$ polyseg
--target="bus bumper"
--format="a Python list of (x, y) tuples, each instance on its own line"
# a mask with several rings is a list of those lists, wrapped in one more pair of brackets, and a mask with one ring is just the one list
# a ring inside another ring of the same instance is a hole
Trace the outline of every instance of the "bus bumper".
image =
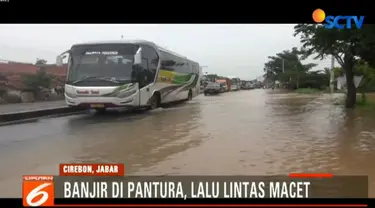
[(65, 96), (65, 100), (66, 104), (72, 107), (91, 108), (97, 109), (100, 108), (111, 108), (122, 107), (126, 107), (130, 108), (139, 106), (139, 103), (138, 94), (136, 94), (125, 98), (107, 97), (83, 97), (71, 98), (67, 96)]

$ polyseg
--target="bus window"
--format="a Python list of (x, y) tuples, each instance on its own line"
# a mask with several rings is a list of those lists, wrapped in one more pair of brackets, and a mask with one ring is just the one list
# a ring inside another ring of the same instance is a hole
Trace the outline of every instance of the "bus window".
[(162, 59), (161, 66), (163, 70), (174, 71), (179, 73), (186, 74), (192, 73), (192, 71), (191, 66), (188, 65), (188, 61), (184, 58), (178, 57), (163, 51), (161, 52), (162, 56)]
[(164, 70), (171, 71), (175, 71), (175, 68), (174, 67), (176, 62), (174, 61), (172, 56), (171, 55), (167, 53), (162, 51), (161, 54), (161, 60), (162, 58), (161, 65), (161, 69)]
[(190, 71), (188, 64), (187, 66), (187, 61), (181, 58), (178, 58), (177, 62), (178, 61), (175, 65), (175, 70), (180, 73), (187, 74), (191, 73), (191, 69)]
[(199, 74), (198, 69), (194, 63), (192, 66), (192, 72), (198, 74)]
[(149, 65), (150, 66), (148, 75), (149, 77), (150, 82), (152, 82), (154, 81), (157, 70), (157, 69), (159, 62), (159, 57), (156, 51), (152, 48), (151, 47), (148, 55)]
[(156, 52), (152, 47), (146, 46), (142, 46), (142, 53), (143, 59), (147, 60), (147, 68), (144, 68), (145, 82), (144, 84), (146, 85), (151, 83), (154, 81), (158, 64), (159, 60), (159, 58)]

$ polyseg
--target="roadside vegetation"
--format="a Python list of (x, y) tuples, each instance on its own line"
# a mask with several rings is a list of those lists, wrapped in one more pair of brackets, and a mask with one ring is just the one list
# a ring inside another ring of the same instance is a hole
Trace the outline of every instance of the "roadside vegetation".
[[(366, 109), (370, 109), (375, 110), (375, 93), (373, 92), (366, 94), (366, 99), (363, 99), (363, 95), (358, 93), (356, 96), (356, 106), (357, 108)], [(334, 105), (345, 105), (345, 99), (337, 99), (334, 103)]]
[(34, 99), (41, 100), (45, 100), (46, 98), (47, 91), (50, 91), (52, 81), (52, 77), (48, 75), (45, 71), (41, 70), (34, 74), (26, 74), (22, 76), (24, 87), (26, 88), (22, 91), (25, 93), (31, 93), (34, 98)]
[(358, 107), (373, 108), (375, 109), (375, 96), (372, 96), (368, 99), (364, 100), (363, 101), (362, 96), (358, 96), (357, 94), (357, 100), (356, 104)]
[[(37, 59), (35, 66), (39, 67), (39, 70), (35, 73), (14, 73), (0, 74), (0, 104), (18, 103), (25, 102), (30, 102), (46, 100), (50, 100), (51, 98), (50, 94), (51, 94), (52, 83), (59, 78), (45, 72), (48, 70), (45, 67), (47, 61), (41, 59)], [(12, 77), (9, 81), (8, 77)], [(12, 84), (16, 83), (16, 85)]]
[[(343, 30), (333, 29), (325, 29), (323, 25), (313, 24), (299, 24), (295, 26), (295, 32), (294, 36), (298, 36), (303, 45), (299, 49), (295, 47), (290, 50), (286, 50), (269, 57), (269, 61), (265, 63), (264, 70), (265, 71), (264, 78), (270, 83), (274, 83), (277, 79), (281, 88), (285, 88), (300, 93), (305, 93), (328, 92), (330, 80), (330, 69), (324, 69), (311, 71), (316, 65), (312, 63), (301, 63), (309, 57), (313, 56), (314, 59), (322, 59), (333, 56), (339, 65), (339, 67), (334, 68), (335, 78), (345, 75), (346, 79), (346, 86), (343, 92), (346, 94), (345, 105), (348, 108), (354, 108), (356, 105), (361, 106), (367, 106), (374, 102), (367, 99), (366, 93), (375, 91), (375, 25), (365, 25), (360, 29)], [(357, 89), (354, 83), (354, 77), (361, 74), (363, 78)], [(361, 95), (357, 99), (357, 92)]]

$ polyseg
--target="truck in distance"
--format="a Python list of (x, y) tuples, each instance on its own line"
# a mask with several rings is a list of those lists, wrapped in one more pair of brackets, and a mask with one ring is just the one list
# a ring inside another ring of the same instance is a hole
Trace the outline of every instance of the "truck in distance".
[(190, 100), (199, 94), (200, 88), (200, 78), (202, 74), (201, 69), (198, 63), (178, 54), (163, 48), (150, 41), (140, 40), (119, 40), (113, 41), (93, 42), (73, 45), (70, 49), (57, 57), (56, 64), (61, 67), (64, 58), (68, 57), (68, 69), (65, 87), (65, 100), (68, 105), (73, 107), (77, 106), (85, 108), (92, 108), (100, 111), (104, 111), (108, 108), (118, 108), (116, 107), (155, 109), (166, 103), (184, 100)]
[(229, 90), (234, 91), (240, 90), (241, 81), (240, 78), (231, 76), (232, 77), (228, 77), (230, 80), (231, 89)]
[(228, 91), (228, 87), (227, 87), (226, 83), (217, 83), (220, 85), (221, 93), (227, 92)]
[(224, 79), (216, 79), (215, 82), (220, 84), (222, 87), (223, 92), (226, 92), (230, 90), (230, 84), (228, 80)]

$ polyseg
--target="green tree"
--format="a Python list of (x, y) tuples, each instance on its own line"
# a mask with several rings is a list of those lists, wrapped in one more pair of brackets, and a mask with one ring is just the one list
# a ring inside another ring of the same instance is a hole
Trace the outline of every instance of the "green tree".
[(362, 60), (366, 62), (371, 68), (375, 69), (375, 24), (366, 24), (360, 31), (360, 41), (357, 47), (357, 51)]
[[(5, 84), (5, 82), (6, 84), (8, 80), (7, 78), (4, 74), (0, 73), (0, 84), (4, 86)], [(0, 85), (0, 97), (1, 97), (5, 94), (6, 94), (7, 91), (5, 87), (1, 87)]]
[(375, 30), (373, 25), (365, 25), (361, 30), (353, 28), (349, 30), (345, 29), (344, 30), (334, 29), (326, 29), (323, 25), (313, 24), (298, 24), (295, 28), (295, 36), (299, 35), (303, 44), (303, 48), (306, 57), (311, 55), (316, 54), (316, 59), (322, 59), (332, 55), (337, 61), (343, 69), (345, 73), (347, 82), (347, 87), (346, 108), (354, 108), (356, 101), (356, 88), (354, 84), (354, 68), (359, 59), (361, 58), (365, 60), (375, 60), (374, 56), (375, 36)]
[(334, 77), (337, 78), (342, 76), (345, 75), (345, 72), (342, 67), (336, 67), (333, 69), (334, 73)]
[[(333, 68), (334, 74), (334, 78), (337, 78), (345, 74), (344, 73), (344, 72), (342, 68), (340, 67), (335, 67)], [(324, 68), (324, 73), (329, 76), (330, 76), (330, 71), (332, 70), (328, 68)]]
[(35, 65), (42, 65), (47, 64), (47, 61), (46, 60), (37, 58)]
[(363, 76), (362, 80), (359, 86), (359, 91), (361, 92), (362, 96), (362, 102), (366, 102), (366, 92), (371, 91), (375, 88), (375, 69), (373, 68), (366, 62), (365, 62), (362, 61), (358, 63), (356, 67), (356, 75)]
[(300, 88), (313, 88), (322, 90), (329, 86), (330, 76), (329, 72), (328, 75), (325, 70), (323, 71), (314, 71), (308, 72), (302, 75), (300, 79)]
[(22, 76), (23, 80), (23, 84), (25, 85), (25, 90), (33, 92), (35, 94), (36, 94), (43, 88), (47, 88), (48, 90), (51, 86), (52, 79), (45, 71), (41, 70), (40, 70), (35, 74), (26, 74)]
[[(317, 65), (312, 63), (304, 64), (302, 63), (304, 51), (299, 51), (295, 46), (292, 50), (286, 50), (280, 53), (278, 53), (274, 56), (269, 56), (269, 61), (265, 63), (264, 70), (266, 72), (265, 77), (271, 79), (273, 81), (278, 80), (282, 82), (291, 84), (293, 88), (299, 88), (300, 80), (301, 76), (305, 74), (312, 68)], [(283, 69), (283, 64), (284, 66), (284, 72)]]

